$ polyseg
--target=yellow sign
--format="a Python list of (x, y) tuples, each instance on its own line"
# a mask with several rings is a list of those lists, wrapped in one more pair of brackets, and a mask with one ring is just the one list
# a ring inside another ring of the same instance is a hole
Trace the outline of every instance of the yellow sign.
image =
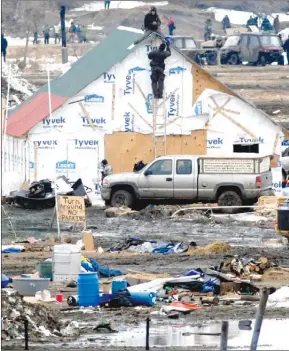
[(80, 223), (82, 224), (86, 222), (85, 206), (84, 199), (83, 197), (71, 196), (59, 196), (58, 199), (58, 205), (59, 221), (61, 222), (76, 223)]

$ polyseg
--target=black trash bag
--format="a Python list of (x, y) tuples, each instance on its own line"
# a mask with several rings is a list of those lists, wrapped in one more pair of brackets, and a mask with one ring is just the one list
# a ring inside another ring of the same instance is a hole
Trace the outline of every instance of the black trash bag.
[(144, 161), (140, 161), (134, 164), (133, 172), (137, 172), (143, 169), (143, 168), (147, 165), (142, 162)]
[(33, 182), (31, 186), (29, 188), (27, 196), (30, 198), (45, 198), (46, 194), (44, 187), (40, 182)]
[(131, 300), (131, 296), (130, 292), (126, 289), (124, 290), (118, 291), (113, 297), (111, 301), (109, 302), (108, 307), (111, 308), (129, 307), (133, 307), (134, 305)]

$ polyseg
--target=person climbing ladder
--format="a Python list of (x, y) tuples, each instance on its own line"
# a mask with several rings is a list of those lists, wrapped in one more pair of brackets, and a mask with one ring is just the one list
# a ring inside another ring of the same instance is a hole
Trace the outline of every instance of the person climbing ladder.
[(151, 75), (152, 87), (154, 98), (158, 99), (162, 99), (163, 97), (164, 84), (165, 76), (164, 72), (165, 70), (165, 65), (164, 61), (170, 56), (171, 56), (171, 52), (168, 42), (166, 45), (164, 42), (160, 44), (159, 49), (151, 51), (148, 55), (148, 58), (152, 61), (150, 62), (151, 70)]

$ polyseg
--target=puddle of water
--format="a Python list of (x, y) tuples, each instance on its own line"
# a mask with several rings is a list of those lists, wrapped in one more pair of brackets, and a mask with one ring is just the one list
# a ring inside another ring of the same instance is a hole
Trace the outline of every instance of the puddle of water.
[[(190, 347), (194, 346), (219, 347), (220, 343), (220, 337), (221, 323), (217, 322), (212, 324), (198, 325), (190, 326), (175, 322), (169, 325), (161, 325), (156, 321), (152, 321), (150, 331), (150, 347)], [(85, 345), (108, 347), (145, 347), (145, 324), (138, 327), (122, 330), (115, 334), (92, 334), (83, 336), (75, 343), (70, 346)], [(258, 345), (258, 348), (264, 350), (288, 350), (288, 344), (287, 335), (289, 328), (289, 320), (264, 320), (262, 327)], [(229, 330), (228, 347), (241, 350), (248, 349), (250, 345), (254, 324), (254, 320), (252, 323), (252, 330), (239, 330), (238, 321), (229, 321)]]

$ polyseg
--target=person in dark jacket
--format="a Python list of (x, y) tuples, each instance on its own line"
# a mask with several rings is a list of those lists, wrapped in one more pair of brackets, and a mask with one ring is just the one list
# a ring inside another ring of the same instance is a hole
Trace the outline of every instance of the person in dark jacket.
[(162, 43), (159, 47), (159, 49), (151, 51), (148, 55), (148, 58), (152, 61), (150, 62), (151, 70), (151, 74), (152, 88), (154, 96), (157, 99), (161, 99), (163, 98), (163, 94), (165, 75), (164, 73), (165, 69), (165, 65), (164, 61), (170, 56), (171, 56), (171, 52), (170, 48), (168, 44)]
[(36, 44), (38, 44), (38, 32), (37, 31), (35, 32), (34, 33), (33, 45)]
[(110, 2), (112, 1), (104, 1), (104, 3), (105, 9), (109, 9), (110, 7)]
[(225, 30), (228, 28), (231, 28), (230, 20), (227, 14), (223, 19), (222, 22), (224, 31)]
[(49, 44), (50, 34), (50, 30), (48, 26), (44, 31), (43, 34), (44, 32), (44, 44)]
[(144, 28), (145, 32), (141, 38), (134, 42), (134, 45), (136, 45), (147, 38), (154, 32), (156, 32), (162, 36), (164, 35), (160, 32), (160, 28), (161, 22), (159, 16), (158, 16), (156, 7), (152, 6), (150, 9), (149, 13), (147, 14), (146, 15), (144, 19)]
[(261, 29), (261, 30), (265, 31), (269, 31), (273, 29), (273, 28), (268, 18), (266, 17), (268, 16), (265, 16), (262, 22)]
[(281, 28), (280, 24), (279, 15), (277, 15), (275, 19), (274, 17), (274, 20), (273, 25), (276, 33), (280, 33), (279, 32)]
[(1, 54), (3, 57), (5, 63), (6, 61), (6, 55), (7, 51), (8, 43), (7, 39), (5, 38), (3, 33), (1, 33)]
[(287, 59), (287, 63), (289, 66), (289, 35), (283, 46), (284, 50), (286, 51)]

